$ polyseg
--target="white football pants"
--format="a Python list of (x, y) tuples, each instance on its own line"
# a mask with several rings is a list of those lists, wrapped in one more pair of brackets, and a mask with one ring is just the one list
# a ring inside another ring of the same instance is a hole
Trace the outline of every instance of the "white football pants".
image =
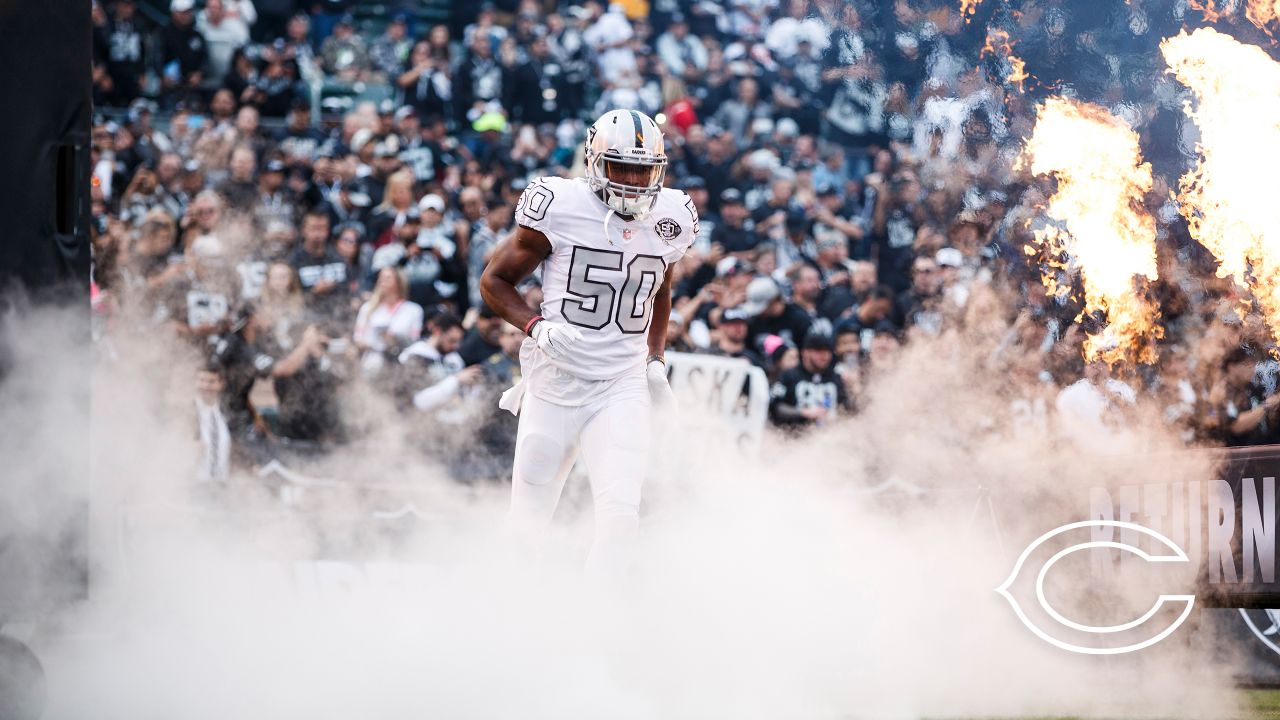
[(516, 531), (524, 535), (543, 529), (550, 524), (570, 470), (580, 457), (590, 481), (594, 503), (595, 539), (587, 560), (586, 573), (599, 577), (627, 572), (637, 533), (641, 489), (648, 465), (650, 446), (650, 395), (644, 374), (619, 379), (608, 391), (580, 406), (558, 405), (526, 393), (521, 404), (515, 450), (510, 519)]

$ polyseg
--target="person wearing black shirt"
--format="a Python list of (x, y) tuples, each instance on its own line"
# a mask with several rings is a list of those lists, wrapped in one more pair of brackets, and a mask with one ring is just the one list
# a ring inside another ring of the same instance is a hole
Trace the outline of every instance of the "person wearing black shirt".
[(296, 97), (291, 102), (286, 126), (277, 136), (278, 147), (284, 156), (284, 161), (287, 166), (308, 165), (326, 139), (325, 133), (311, 126), (311, 104), (306, 98)]
[(529, 47), (529, 58), (511, 73), (511, 81), (504, 84), (506, 99), (503, 105), (511, 110), (514, 121), (538, 125), (557, 122), (563, 116), (557, 100), (560, 84), (561, 67), (552, 56), (545, 35), (538, 35)]
[(113, 14), (105, 29), (105, 43), (106, 67), (113, 84), (112, 102), (122, 105), (140, 95), (140, 83), (145, 73), (143, 29), (136, 15), (136, 6), (134, 0), (118, 0), (113, 6)]
[(868, 348), (875, 330), (882, 323), (892, 323), (891, 319), (894, 308), (895, 293), (887, 286), (881, 285), (872, 289), (847, 318), (836, 324), (839, 332), (858, 332), (863, 348)]
[(207, 42), (194, 26), (194, 0), (172, 0), (170, 6), (171, 22), (160, 30), (158, 41), (159, 49), (159, 62), (161, 66), (162, 86), (171, 105), (199, 88), (204, 79), (203, 72), (208, 56)]
[(734, 358), (741, 358), (762, 369), (767, 369), (764, 360), (759, 353), (747, 346), (746, 342), (749, 328), (749, 316), (742, 308), (730, 308), (721, 313), (719, 326), (709, 350), (711, 354)]
[(760, 243), (760, 237), (755, 231), (755, 224), (743, 202), (742, 194), (736, 189), (730, 188), (722, 192), (719, 199), (720, 203), (721, 222), (715, 226), (711, 236), (711, 243), (720, 245), (726, 253), (743, 253), (751, 251)]
[(330, 245), (330, 223), (328, 213), (322, 210), (311, 210), (304, 216), (302, 231), (303, 238), (302, 245), (293, 255), (290, 262), (297, 272), (309, 308), (315, 316), (336, 334), (341, 327), (345, 331), (351, 324), (351, 311), (347, 289), (347, 264)]
[(484, 303), (478, 307), (478, 313), (475, 324), (464, 338), (458, 350), (459, 354), (467, 366), (479, 364), (485, 361), (496, 353), (500, 353), (502, 349), (500, 341), (505, 321)]
[(768, 335), (777, 335), (794, 344), (805, 337), (814, 322), (814, 318), (797, 305), (785, 301), (776, 283), (769, 277), (761, 277), (751, 280), (746, 289), (746, 301), (742, 307), (752, 318), (749, 327), (750, 346), (756, 347), (760, 339)]
[(849, 398), (843, 382), (834, 370), (833, 339), (823, 330), (812, 330), (804, 339), (800, 365), (783, 373), (771, 389), (770, 417), (774, 424), (782, 428), (798, 431), (834, 420), (841, 409), (848, 409)]

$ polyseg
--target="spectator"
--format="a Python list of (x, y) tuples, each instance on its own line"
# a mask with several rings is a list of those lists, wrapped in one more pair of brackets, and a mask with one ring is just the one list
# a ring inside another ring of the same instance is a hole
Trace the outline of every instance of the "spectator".
[(466, 334), (457, 352), (466, 366), (476, 365), (483, 362), (493, 355), (502, 351), (500, 340), (505, 321), (485, 304), (480, 304), (477, 310), (473, 327)]
[(373, 71), (380, 74), (385, 78), (392, 78), (397, 76), (408, 59), (413, 43), (408, 35), (407, 15), (397, 14), (388, 25), (385, 31), (371, 45), (369, 49), (370, 62)]
[(751, 318), (749, 332), (753, 348), (766, 335), (777, 335), (787, 341), (797, 345), (796, 338), (804, 338), (808, 332), (812, 323), (812, 317), (804, 310), (794, 304), (786, 302), (776, 282), (770, 278), (757, 278), (750, 281), (746, 289), (743, 309)]
[(225, 482), (230, 475), (231, 436), (222, 406), (222, 394), (225, 387), (225, 379), (222, 368), (215, 362), (208, 363), (197, 372), (195, 402), (197, 417), (197, 437), (201, 447), (197, 479), (202, 482)]
[(424, 311), (422, 306), (407, 300), (406, 281), (398, 268), (388, 266), (381, 270), (369, 300), (362, 305), (357, 315), (354, 334), (354, 344), (361, 353), (361, 365), (367, 376), (372, 377), (381, 372), (388, 358), (398, 358), (401, 351), (419, 339), (424, 321)]
[(324, 40), (321, 46), (322, 67), (328, 73), (344, 81), (351, 82), (364, 79), (371, 67), (367, 50), (363, 39), (355, 33), (354, 18), (348, 14), (340, 17), (334, 27), (333, 34)]
[(106, 36), (99, 41), (105, 45), (106, 55), (105, 69), (112, 86), (108, 98), (114, 104), (124, 105), (138, 97), (145, 81), (146, 61), (144, 55), (146, 43), (144, 39), (146, 31), (137, 13), (135, 0), (118, 0), (113, 4), (111, 17), (103, 30)]
[(195, 27), (194, 18), (194, 0), (172, 0), (170, 4), (170, 24), (160, 29), (159, 46), (159, 60), (161, 68), (161, 81), (168, 107), (187, 97), (197, 89), (205, 79), (204, 73), (208, 60), (208, 49), (205, 39)]
[(849, 398), (844, 383), (834, 370), (832, 337), (819, 329), (806, 335), (800, 355), (800, 365), (782, 373), (771, 390), (770, 417), (774, 424), (785, 429), (796, 431), (833, 421), (841, 411), (849, 409)]
[(747, 347), (749, 316), (742, 308), (729, 308), (721, 314), (718, 328), (713, 334), (712, 344), (708, 351), (711, 354), (734, 358), (746, 359), (753, 365), (765, 369), (765, 362), (757, 352)]
[(673, 74), (691, 79), (696, 77), (697, 73), (706, 69), (708, 61), (706, 48), (698, 38), (689, 34), (689, 27), (682, 13), (676, 13), (671, 19), (667, 31), (658, 38), (655, 45), (657, 53)]
[(476, 364), (467, 368), (457, 352), (463, 336), (462, 325), (455, 316), (445, 315), (434, 319), (431, 324), (431, 335), (412, 344), (401, 353), (399, 359), (402, 370), (401, 385), (413, 407), (420, 411), (434, 412), (447, 422), (458, 423), (463, 418), (459, 406), (463, 390), (476, 384), (482, 377), (482, 368)]
[(206, 0), (206, 8), (197, 14), (195, 28), (204, 39), (207, 49), (207, 56), (203, 77), (213, 81), (220, 81), (227, 76), (232, 67), (232, 60), (234, 53), (249, 41), (249, 23), (238, 14), (229, 14), (224, 4), (224, 0)]
[(302, 244), (289, 261), (298, 274), (300, 284), (309, 309), (328, 328), (339, 328), (347, 325), (347, 317), (350, 313), (347, 286), (347, 264), (330, 246), (330, 222), (328, 214), (322, 210), (314, 209), (303, 215), (302, 232)]

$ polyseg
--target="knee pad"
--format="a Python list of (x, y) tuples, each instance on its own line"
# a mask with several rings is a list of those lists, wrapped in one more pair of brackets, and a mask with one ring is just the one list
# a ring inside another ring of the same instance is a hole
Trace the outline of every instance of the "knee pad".
[(541, 486), (549, 484), (554, 480), (565, 458), (566, 450), (562, 442), (547, 435), (532, 433), (520, 439), (516, 447), (514, 467), (514, 481), (532, 485)]

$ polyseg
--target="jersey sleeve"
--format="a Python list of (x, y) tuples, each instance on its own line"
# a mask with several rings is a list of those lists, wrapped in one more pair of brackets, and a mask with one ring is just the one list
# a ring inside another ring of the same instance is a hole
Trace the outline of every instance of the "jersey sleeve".
[(523, 192), (516, 207), (515, 214), (516, 221), (519, 225), (533, 229), (550, 236), (547, 222), (550, 207), (555, 201), (555, 192), (547, 178), (539, 178), (529, 184)]
[[(696, 239), (699, 231), (699, 217), (692, 198), (683, 192), (677, 191), (677, 198), (680, 204), (679, 208), (671, 219), (675, 222), (671, 227), (678, 230), (673, 237), (668, 240), (668, 248), (664, 254), (669, 265), (679, 261), (685, 255)], [(663, 228), (659, 227), (659, 235), (663, 235)], [(669, 222), (665, 219), (659, 223)]]

